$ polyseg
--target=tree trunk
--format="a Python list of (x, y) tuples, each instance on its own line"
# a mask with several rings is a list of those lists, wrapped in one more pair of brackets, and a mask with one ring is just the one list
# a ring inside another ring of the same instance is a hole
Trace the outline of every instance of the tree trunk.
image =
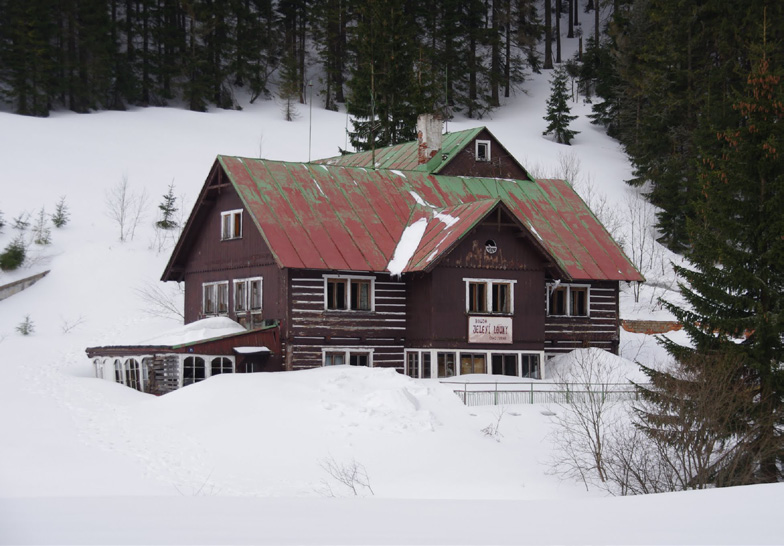
[(545, 58), (543, 68), (546, 69), (553, 69), (552, 50), (552, 11), (551, 0), (545, 0)]
[(562, 62), (561, 55), (561, 39), (560, 24), (562, 0), (556, 0), (556, 28), (555, 32), (556, 36), (556, 63), (560, 64)]

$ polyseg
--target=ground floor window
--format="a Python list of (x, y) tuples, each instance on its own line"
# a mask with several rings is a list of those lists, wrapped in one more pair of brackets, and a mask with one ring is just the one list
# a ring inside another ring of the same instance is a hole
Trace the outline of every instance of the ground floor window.
[(135, 359), (131, 358), (131, 359), (126, 360), (125, 365), (126, 385), (137, 390), (141, 390), (140, 386), (140, 369), (139, 362)]
[(523, 377), (541, 379), (540, 359), (540, 355), (536, 354), (523, 354), (521, 357), (521, 376)]
[(490, 351), (446, 351), (434, 349), (407, 349), (405, 363), (405, 373), (413, 378), (447, 378), (460, 375), (488, 373), (494, 375), (541, 379), (543, 375), (542, 370), (542, 352), (506, 351), (502, 352)]
[(226, 373), (234, 373), (235, 369), (235, 361), (233, 357), (217, 356), (204, 356), (188, 355), (182, 361), (182, 386), (186, 386), (203, 380), (214, 375)]
[(517, 365), (517, 354), (492, 354), (492, 374), (497, 375), (518, 376)]
[(323, 362), (324, 366), (341, 365), (363, 366), (372, 367), (372, 360), (373, 350), (368, 348), (339, 348), (323, 349)]
[(461, 375), (470, 374), (483, 374), (487, 372), (486, 363), (486, 355), (484, 354), (461, 353), (460, 360)]
[(456, 357), (455, 353), (447, 352), (437, 352), (438, 376), (439, 378), (448, 377), (453, 377), (456, 373), (456, 366), (455, 368)]
[(225, 373), (234, 373), (234, 364), (232, 360), (226, 357), (214, 357), (211, 362), (211, 374), (212, 376)]

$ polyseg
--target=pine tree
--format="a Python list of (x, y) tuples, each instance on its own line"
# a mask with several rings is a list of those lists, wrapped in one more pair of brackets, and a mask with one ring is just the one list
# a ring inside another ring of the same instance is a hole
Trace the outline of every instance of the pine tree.
[(544, 119), (549, 122), (547, 129), (543, 133), (544, 135), (553, 134), (557, 142), (570, 145), (571, 141), (578, 132), (569, 129), (569, 123), (578, 117), (570, 115), (570, 108), (568, 102), (570, 95), (567, 89), (567, 80), (568, 76), (563, 66), (558, 66), (551, 81), (551, 95), (547, 102), (547, 114)]
[(158, 206), (162, 213), (162, 218), (155, 223), (157, 227), (167, 230), (176, 228), (179, 224), (172, 218), (178, 209), (176, 205), (177, 198), (174, 194), (174, 181), (169, 185), (167, 193), (163, 197), (163, 201)]
[(686, 282), (680, 288), (689, 308), (666, 305), (684, 326), (694, 345), (694, 350), (666, 342), (667, 349), (680, 360), (688, 359), (691, 353), (729, 355), (739, 360), (743, 367), (739, 379), (746, 382), (754, 395), (755, 404), (752, 410), (734, 417), (746, 426), (754, 428), (745, 454), (756, 471), (756, 481), (775, 481), (781, 478), (778, 462), (784, 454), (781, 428), (784, 420), (784, 237), (784, 114), (784, 71), (770, 62), (767, 51), (762, 52), (748, 76), (745, 90), (736, 96), (733, 108), (739, 115), (739, 121), (733, 128), (715, 133), (719, 144), (718, 152), (709, 149), (703, 154), (699, 180), (701, 198), (695, 205), (697, 215), (688, 223), (693, 250), (689, 257), (690, 267), (677, 267), (676, 271)]

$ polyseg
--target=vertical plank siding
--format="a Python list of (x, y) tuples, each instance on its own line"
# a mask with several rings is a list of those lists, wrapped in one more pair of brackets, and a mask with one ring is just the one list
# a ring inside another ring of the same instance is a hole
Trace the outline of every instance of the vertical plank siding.
[(325, 283), (323, 271), (299, 271), (292, 272), (289, 286), (291, 304), (288, 340), (290, 347), (292, 369), (304, 369), (323, 366), (323, 349), (338, 348), (354, 348), (359, 351), (365, 349), (372, 351), (372, 362), (374, 367), (393, 367), (402, 371), (404, 363), (404, 342), (406, 318), (406, 291), (404, 282), (392, 279), (388, 274), (359, 274), (374, 278), (375, 288), (375, 311), (337, 311), (325, 309)]

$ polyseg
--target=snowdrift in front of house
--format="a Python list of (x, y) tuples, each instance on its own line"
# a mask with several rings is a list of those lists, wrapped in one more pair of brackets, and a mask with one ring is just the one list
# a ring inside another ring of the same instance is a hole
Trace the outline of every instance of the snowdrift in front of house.
[(577, 349), (569, 353), (557, 356), (549, 360), (547, 364), (548, 381), (575, 383), (593, 382), (598, 383), (623, 383), (628, 382), (643, 383), (648, 381), (647, 377), (638, 364), (622, 357), (597, 348), (587, 348), (583, 349)]

